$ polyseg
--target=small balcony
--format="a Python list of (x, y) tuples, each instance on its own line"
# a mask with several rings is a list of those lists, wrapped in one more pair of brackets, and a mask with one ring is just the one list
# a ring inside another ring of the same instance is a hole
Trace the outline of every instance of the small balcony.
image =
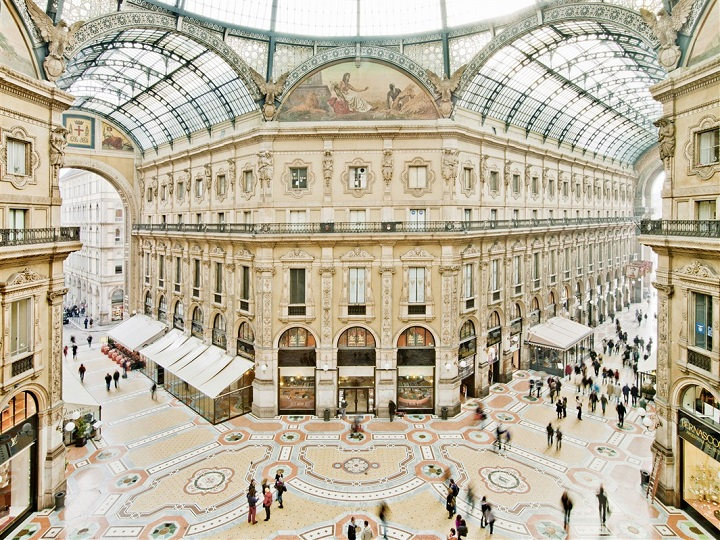
[(18, 229), (0, 229), (0, 247), (7, 246), (61, 242), (75, 242), (80, 240), (80, 227), (60, 227), (58, 228)]
[(687, 362), (688, 364), (709, 372), (711, 371), (712, 362), (710, 357), (702, 354), (692, 349), (687, 349)]
[(640, 223), (640, 235), (674, 236), (698, 237), (707, 238), (720, 238), (720, 220), (711, 221), (707, 220), (642, 220)]

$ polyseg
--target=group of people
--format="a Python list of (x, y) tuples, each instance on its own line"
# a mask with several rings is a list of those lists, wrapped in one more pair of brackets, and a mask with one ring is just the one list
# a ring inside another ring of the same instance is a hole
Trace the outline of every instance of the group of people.
[[(448, 519), (455, 517), (455, 527), (451, 528), (446, 540), (460, 540), (468, 536), (469, 532), (466, 520), (459, 514), (457, 514), (457, 498), (460, 493), (460, 489), (454, 479), (450, 478), (447, 486), (446, 503), (446, 509), (448, 512)], [(480, 501), (481, 517), (480, 528), (489, 528), (489, 534), (493, 533), (495, 517), (491, 506), (485, 495)], [(471, 509), (474, 510), (476, 502), (472, 487), (467, 488), (466, 500)]]
[[(246, 496), (248, 504), (248, 523), (257, 524), (256, 514), (257, 510), (257, 505), (260, 500), (265, 512), (265, 517), (264, 521), (270, 521), (271, 509), (273, 501), (273, 495), (268, 481), (266, 478), (261, 485), (262, 493), (259, 495), (263, 498), (258, 497), (255, 480), (251, 479), (248, 487)], [(283, 493), (287, 491), (283, 473), (278, 471), (275, 476), (274, 487), (278, 504), (278, 508), (284, 508), (283, 503)]]
[[(602, 484), (601, 484), (596, 494), (601, 525), (603, 527), (605, 526), (607, 515), (610, 514), (609, 500)], [(561, 496), (561, 505), (563, 510), (564, 522), (564, 528), (567, 532), (569, 526), (571, 514), (574, 504), (566, 489)]]
[[(70, 348), (67, 344), (63, 348), (63, 355), (66, 360), (70, 350), (72, 353), (72, 359), (75, 360), (77, 359), (78, 347), (74, 334), (70, 339)], [(89, 348), (90, 350), (93, 339), (92, 335), (88, 335), (86, 339)]]

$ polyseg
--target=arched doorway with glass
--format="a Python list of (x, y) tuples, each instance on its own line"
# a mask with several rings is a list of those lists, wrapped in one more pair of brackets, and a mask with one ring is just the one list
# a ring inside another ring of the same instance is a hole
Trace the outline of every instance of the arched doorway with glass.
[(521, 358), (522, 314), (522, 306), (518, 303), (514, 303), (511, 309), (510, 320), (509, 350), (512, 354), (511, 366), (513, 371), (521, 368)]
[(398, 410), (409, 412), (433, 412), (434, 408), (435, 380), (435, 360), (436, 354), (434, 337), (428, 329), (420, 326), (412, 326), (403, 331), (398, 338), (397, 345), (397, 404)]
[(151, 292), (147, 291), (144, 298), (144, 314), (148, 316), (152, 316), (153, 307), (152, 296)]
[(307, 329), (300, 327), (292, 327), (283, 332), (278, 342), (278, 407), (280, 414), (314, 414), (316, 398), (316, 339)]
[(174, 307), (173, 316), (173, 327), (180, 330), (184, 330), (184, 308), (183, 304), (181, 300), (177, 300)]
[(163, 322), (167, 322), (167, 303), (165, 295), (161, 294), (158, 301), (158, 309), (157, 316), (159, 321)]
[(487, 349), (486, 347), (487, 360), (489, 368), (488, 375), (488, 384), (491, 385), (500, 378), (500, 363), (502, 333), (500, 317), (498, 311), (493, 311), (488, 318), (488, 328), (486, 341)]
[(476, 397), (478, 394), (475, 375), (476, 370), (477, 339), (475, 326), (471, 320), (466, 320), (460, 328), (459, 338), (458, 355), (458, 376), (461, 380), (460, 391), (460, 396), (462, 402), (469, 397)]
[(554, 291), (550, 291), (548, 299), (548, 303), (547, 310), (549, 319), (557, 315), (557, 305), (556, 296)]
[(203, 325), (203, 316), (202, 309), (197, 305), (193, 310), (192, 314), (191, 325), (191, 335), (198, 338), (202, 339), (204, 330)]
[(220, 313), (215, 315), (213, 320), (212, 337), (212, 344), (218, 347), (223, 349), (227, 349), (227, 338), (226, 331), (225, 320), (224, 316)]
[(345, 330), (340, 336), (337, 343), (338, 389), (338, 405), (344, 401), (348, 404), (345, 411), (349, 414), (362, 413), (373, 413), (375, 409), (375, 369), (376, 361), (375, 338), (370, 331), (362, 327), (352, 327)]
[(123, 319), (123, 313), (124, 295), (122, 289), (115, 289), (111, 295), (111, 321), (119, 321)]
[(36, 507), (38, 480), (38, 405), (36, 397), (30, 392), (21, 391), (10, 399), (2, 410), (0, 425), (0, 464), (0, 537), (4, 537), (9, 530), (28, 516)]

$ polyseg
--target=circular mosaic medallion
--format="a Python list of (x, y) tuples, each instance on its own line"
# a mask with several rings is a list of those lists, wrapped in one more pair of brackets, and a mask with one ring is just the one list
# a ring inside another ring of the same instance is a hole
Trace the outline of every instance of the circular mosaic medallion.
[(439, 477), (443, 474), (443, 470), (440, 466), (433, 464), (427, 464), (422, 466), (422, 472), (429, 477)]
[(40, 529), (40, 525), (37, 523), (30, 523), (21, 529), (20, 529), (13, 538), (13, 540), (28, 540), (34, 536), (36, 532)]
[(370, 463), (364, 459), (359, 457), (354, 457), (347, 460), (342, 464), (342, 468), (347, 472), (353, 474), (358, 474), (365, 473), (370, 467)]
[(87, 540), (92, 538), (96, 538), (100, 535), (98, 533), (100, 526), (98, 523), (94, 523), (87, 526), (85, 526), (71, 530), (67, 536), (68, 540)]
[(226, 468), (220, 468), (216, 469), (203, 469), (196, 471), (193, 476), (185, 487), (185, 491), (190, 494), (207, 493), (218, 493), (223, 491), (226, 487), (233, 474), (232, 469)]
[(418, 443), (431, 443), (434, 439), (432, 434), (428, 432), (424, 431), (413, 432), (410, 436), (412, 440)]
[(284, 442), (296, 442), (301, 439), (300, 438), (300, 434), (296, 432), (285, 432), (280, 436), (280, 440)]
[(532, 396), (528, 397), (527, 395), (523, 395), (522, 398), (523, 399), (527, 401), (533, 402), (537, 402), (538, 400), (538, 398), (534, 396)]
[(474, 442), (484, 443), (488, 441), (490, 437), (487, 433), (481, 430), (473, 430), (468, 432), (467, 433), (467, 437), (471, 440), (476, 441)]
[(101, 461), (113, 459), (114, 458), (120, 454), (120, 451), (116, 449), (106, 449), (108, 450), (104, 450), (98, 454), (97, 453), (96, 459)]
[(495, 415), (498, 420), (505, 422), (512, 422), (516, 420), (515, 416), (509, 413), (505, 412), (499, 412)]
[(348, 435), (348, 439), (353, 442), (360, 442), (364, 441), (366, 437), (364, 433), (360, 432), (355, 432), (357, 433), (351, 433)]
[(237, 442), (243, 439), (243, 435), (241, 433), (235, 432), (233, 433), (227, 434), (224, 436), (224, 440), (228, 442), (233, 442), (231, 443)]
[(509, 468), (488, 468), (480, 469), (480, 474), (488, 488), (495, 492), (502, 493), (512, 492), (513, 493), (525, 493), (529, 491), (529, 486), (517, 469)]
[(406, 416), (409, 420), (416, 421), (421, 421), (425, 420), (425, 415), (417, 414), (409, 414)]
[(617, 452), (615, 449), (608, 447), (604, 446), (600, 446), (596, 448), (596, 449), (598, 453), (607, 457), (613, 457), (617, 456)]
[(150, 537), (156, 540), (166, 540), (170, 538), (175, 535), (178, 530), (178, 525), (173, 522), (166, 522), (156, 526), (150, 533)]
[(561, 540), (567, 537), (566, 533), (560, 524), (549, 521), (539, 521), (536, 526), (539, 534), (544, 538), (552, 540)]
[(116, 486), (121, 488), (125, 488), (130, 487), (136, 484), (140, 479), (140, 475), (135, 473), (124, 476), (116, 481)]
[(616, 428), (625, 431), (633, 431), (634, 429), (631, 425), (625, 424), (622, 426), (621, 426), (618, 424), (616, 424)]

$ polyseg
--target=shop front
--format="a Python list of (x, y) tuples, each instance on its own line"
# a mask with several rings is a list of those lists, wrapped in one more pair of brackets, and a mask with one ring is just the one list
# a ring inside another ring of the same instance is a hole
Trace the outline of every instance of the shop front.
[(476, 386), (475, 374), (477, 349), (477, 338), (474, 324), (469, 320), (462, 325), (460, 331), (458, 353), (458, 375), (461, 380), (460, 391), (463, 400), (469, 397), (476, 397), (478, 393)]
[(20, 392), (10, 400), (2, 412), (0, 436), (0, 537), (5, 537), (14, 526), (18, 524), (36, 509), (38, 442), (37, 404), (33, 395), (28, 392)]
[(515, 318), (511, 321), (509, 341), (509, 351), (512, 355), (512, 369), (515, 370), (520, 369), (521, 363), (521, 346), (522, 324), (522, 319), (518, 310)]
[(706, 527), (713, 537), (720, 537), (720, 405), (710, 392), (698, 386), (692, 386), (683, 393), (681, 408), (678, 412), (678, 428), (680, 455), (680, 487), (682, 506), (688, 513)]
[(338, 407), (344, 400), (347, 404), (346, 414), (365, 413), (373, 413), (375, 409), (375, 367), (376, 361), (375, 340), (371, 332), (361, 327), (352, 327), (343, 332), (338, 341), (337, 361), (338, 371)]
[(278, 358), (278, 406), (280, 414), (314, 414), (316, 397), (316, 362), (315, 337), (302, 327), (293, 327), (284, 332), (279, 341)]
[(494, 312), (490, 315), (486, 343), (486, 348), (487, 360), (489, 369), (488, 374), (488, 384), (491, 385), (500, 379), (500, 365), (502, 332), (498, 312)]
[(545, 322), (529, 328), (526, 342), (530, 356), (530, 369), (541, 371), (551, 375), (563, 376), (566, 364), (575, 365), (583, 362), (588, 356), (593, 347), (593, 332), (592, 328), (562, 317), (553, 317)]
[(397, 348), (397, 402), (398, 410), (409, 412), (433, 413), (434, 407), (435, 359), (435, 346), (434, 339), (430, 331), (422, 327), (415, 327), (407, 328), (398, 339)]

